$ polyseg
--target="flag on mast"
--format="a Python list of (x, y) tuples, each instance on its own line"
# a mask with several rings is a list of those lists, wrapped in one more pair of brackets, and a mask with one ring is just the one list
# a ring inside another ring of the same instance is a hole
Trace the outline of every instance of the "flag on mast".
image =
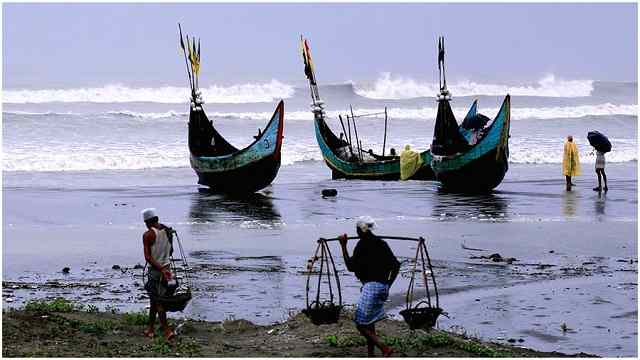
[(310, 48), (306, 39), (301, 36), (301, 49), (305, 68), (304, 70), (307, 77), (312, 85), (316, 85), (315, 72), (313, 62), (311, 57)]

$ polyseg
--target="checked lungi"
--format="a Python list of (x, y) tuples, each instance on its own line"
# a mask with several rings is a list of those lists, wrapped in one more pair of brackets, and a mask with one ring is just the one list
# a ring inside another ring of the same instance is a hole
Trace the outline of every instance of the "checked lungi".
[(384, 311), (384, 302), (387, 300), (389, 292), (389, 285), (378, 282), (366, 282), (361, 289), (361, 294), (356, 309), (354, 322), (360, 325), (369, 325), (383, 319), (386, 315)]

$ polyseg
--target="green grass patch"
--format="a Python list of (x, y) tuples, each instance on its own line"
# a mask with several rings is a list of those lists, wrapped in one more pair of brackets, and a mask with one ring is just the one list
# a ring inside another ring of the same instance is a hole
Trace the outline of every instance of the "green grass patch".
[(169, 343), (170, 342), (167, 342), (165, 338), (161, 336), (157, 336), (154, 340), (150, 347), (150, 349), (152, 352), (161, 354), (166, 355), (171, 353), (172, 349)]
[(331, 346), (336, 347), (343, 348), (347, 347), (362, 346), (366, 345), (366, 340), (363, 336), (357, 335), (347, 335), (341, 336), (333, 335), (329, 335), (325, 337), (325, 341)]
[(44, 300), (31, 300), (26, 303), (24, 307), (24, 310), (29, 312), (44, 313), (58, 312), (65, 313), (71, 312), (77, 309), (71, 301), (60, 297), (50, 301)]
[(142, 311), (138, 311), (140, 312), (124, 313), (123, 318), (124, 322), (129, 325), (147, 325), (149, 322), (149, 316), (148, 312)]
[(99, 336), (104, 335), (113, 330), (117, 328), (115, 322), (107, 320), (97, 320), (99, 321), (84, 323), (80, 323), (77, 328), (84, 333), (93, 334)]
[(485, 345), (479, 343), (474, 341), (456, 341), (456, 347), (467, 352), (472, 354), (477, 355), (484, 357), (512, 357), (513, 355), (511, 352), (495, 349)]

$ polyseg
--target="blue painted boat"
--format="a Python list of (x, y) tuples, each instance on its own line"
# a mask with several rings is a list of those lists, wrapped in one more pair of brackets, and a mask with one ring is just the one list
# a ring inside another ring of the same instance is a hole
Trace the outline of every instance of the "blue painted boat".
[[(489, 127), (481, 130), (483, 134), (475, 145), (461, 145), (457, 142), (449, 142), (450, 147), (454, 147), (455, 151), (450, 151), (446, 146), (442, 146), (443, 140), (434, 136), (435, 147), (432, 143), (433, 155), (431, 165), (437, 180), (448, 190), (467, 192), (484, 192), (491, 191), (500, 184), (508, 170), (508, 160), (509, 152), (508, 145), (510, 125), (510, 96), (507, 94), (497, 115)], [(436, 130), (446, 122), (450, 124), (457, 124), (450, 107), (449, 100), (442, 97), (439, 101), (438, 114), (436, 121)]]
[(284, 102), (280, 100), (270, 121), (263, 131), (254, 136), (255, 141), (243, 149), (237, 149), (219, 134), (205, 113), (199, 89), (200, 54), (200, 41), (196, 42), (194, 37), (190, 42), (188, 34), (185, 45), (180, 24), (178, 24), (180, 35), (180, 45), (184, 54), (191, 93), (191, 102), (188, 129), (188, 144), (190, 155), (190, 163), (198, 178), (198, 183), (210, 187), (213, 191), (231, 194), (250, 194), (262, 189), (270, 184), (275, 178), (281, 165), (281, 150), (283, 138), (284, 118)]
[(458, 125), (450, 105), (451, 95), (447, 89), (445, 71), (445, 60), (444, 37), (438, 37), (438, 63), (440, 82), (440, 92), (437, 98), (438, 107), (431, 150), (432, 154), (431, 167), (435, 174), (436, 179), (441, 183), (444, 189), (459, 192), (479, 193), (491, 191), (501, 183), (508, 169), (508, 160), (509, 152), (508, 145), (510, 126), (510, 95), (506, 96), (497, 115), (489, 127), (484, 128), (489, 119), (477, 111), (477, 100), (473, 103), (462, 124)]
[[(366, 162), (356, 160), (352, 161), (348, 161), (339, 156), (337, 149), (346, 147), (346, 143), (342, 141), (334, 134), (326, 123), (323, 117), (316, 117), (314, 121), (316, 138), (324, 160), (327, 165), (332, 171), (332, 178), (337, 179), (341, 178), (348, 179), (383, 180), (400, 180), (400, 160), (399, 156), (376, 156), (379, 160)], [(430, 167), (431, 161), (431, 154), (429, 150), (420, 153), (424, 164), (410, 179), (417, 180), (433, 180), (435, 177)]]
[(284, 102), (280, 101), (270, 121), (263, 132), (256, 139), (253, 143), (243, 149), (237, 149), (223, 138), (215, 129), (212, 123), (207, 117), (200, 103), (191, 108), (189, 122), (189, 138), (190, 162), (199, 179), (198, 184), (209, 186), (216, 191), (227, 193), (253, 193), (271, 184), (278, 172), (281, 162), (281, 150), (283, 139), (284, 117)]
[[(366, 161), (361, 155), (362, 151), (357, 149), (357, 130), (354, 123), (354, 130), (356, 137), (356, 145), (352, 144), (336, 136), (325, 121), (324, 103), (320, 100), (315, 73), (315, 67), (311, 58), (310, 48), (307, 41), (301, 35), (301, 53), (305, 67), (304, 70), (308, 80), (313, 103), (312, 108), (316, 138), (325, 162), (332, 172), (332, 179), (396, 180), (400, 180), (400, 156), (385, 156), (383, 147), (383, 155), (368, 153)], [(423, 164), (410, 179), (423, 180), (434, 180), (434, 175), (430, 168), (431, 158), (430, 150), (421, 153)], [(386, 121), (385, 123), (385, 143), (386, 141)]]

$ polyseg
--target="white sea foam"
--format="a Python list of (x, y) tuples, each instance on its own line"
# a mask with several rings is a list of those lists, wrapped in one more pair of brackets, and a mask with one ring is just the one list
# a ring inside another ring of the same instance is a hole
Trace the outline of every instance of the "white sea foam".
[[(563, 106), (553, 107), (511, 107), (511, 119), (515, 121), (525, 119), (572, 119), (590, 116), (610, 116), (619, 115), (638, 116), (638, 106), (631, 104), (617, 104), (606, 103), (594, 105)], [(138, 112), (127, 110), (107, 111), (106, 115), (121, 116), (139, 119), (178, 119), (182, 121), (188, 116), (187, 112), (178, 111), (154, 112)], [(434, 107), (422, 107), (413, 109), (403, 108), (387, 108), (390, 119), (403, 119), (434, 120), (438, 110)], [(207, 111), (209, 118), (249, 120), (269, 120), (273, 112), (225, 112)], [(284, 118), (288, 121), (310, 121), (314, 119), (311, 111), (287, 111)], [(68, 112), (57, 113), (49, 112), (3, 111), (4, 114), (35, 116), (43, 115), (47, 116), (56, 115), (102, 115), (100, 114), (84, 114)], [(468, 107), (457, 107), (452, 109), (459, 122), (466, 114)], [(359, 108), (355, 110), (360, 114), (385, 112), (383, 108)], [(480, 112), (490, 117), (494, 117), (500, 108), (481, 108)], [(345, 115), (347, 111), (328, 111), (326, 114), (328, 118), (336, 118), (340, 115)]]
[[(189, 157), (186, 142), (177, 144), (159, 145), (142, 149), (134, 144), (99, 147), (90, 145), (69, 147), (64, 146), (52, 148), (45, 152), (39, 152), (37, 157), (32, 156), (34, 148), (28, 147), (3, 151), (3, 171), (78, 171), (101, 170), (133, 170), (153, 168), (164, 168), (189, 167)], [(562, 141), (546, 142), (540, 138), (512, 138), (510, 142), (510, 162), (524, 164), (559, 164), (562, 160)], [(282, 162), (284, 166), (303, 161), (322, 161), (322, 156), (314, 138), (309, 137), (303, 141), (283, 143)], [(636, 139), (621, 139), (611, 138), (615, 149), (607, 155), (606, 162), (611, 163), (637, 161), (638, 155)], [(595, 163), (595, 156), (590, 155), (591, 149), (587, 144), (586, 138), (576, 137), (583, 166)], [(412, 144), (415, 150), (426, 150), (431, 139), (423, 138), (404, 139), (404, 143)], [(370, 147), (379, 149), (382, 144), (374, 141), (366, 144)]]
[[(153, 88), (134, 88), (122, 85), (108, 85), (103, 87), (66, 89), (10, 90), (3, 90), (3, 102), (19, 104), (30, 103), (71, 102), (112, 103), (133, 102), (180, 103), (187, 103), (189, 98), (189, 90), (185, 87), (168, 86)], [(294, 93), (294, 87), (272, 79), (270, 82), (257, 84), (243, 84), (227, 86), (214, 85), (201, 89), (204, 101), (210, 103), (241, 103), (270, 102), (291, 97)]]
[[(564, 80), (556, 79), (554, 75), (548, 75), (533, 85), (518, 86), (495, 84), (484, 84), (471, 81), (460, 81), (447, 86), (454, 96), (491, 95), (496, 96), (510, 94), (516, 96), (572, 97), (590, 96), (593, 89), (593, 80)], [(400, 76), (394, 76), (389, 73), (383, 73), (371, 87), (355, 85), (355, 92), (359, 95), (374, 99), (402, 99), (422, 97), (432, 97), (439, 92), (439, 85), (434, 83), (427, 83), (419, 82), (413, 79)]]
[[(590, 116), (612, 116), (619, 115), (638, 116), (638, 106), (631, 104), (617, 104), (606, 103), (594, 105), (563, 106), (553, 107), (511, 107), (511, 119), (515, 121), (525, 119), (572, 119)], [(170, 110), (165, 112), (139, 112), (127, 110), (106, 111), (106, 115), (128, 117), (141, 120), (148, 119), (152, 120), (163, 119), (178, 119), (182, 122), (188, 116), (188, 112)], [(434, 120), (437, 113), (437, 107), (423, 107), (414, 109), (402, 108), (388, 108), (389, 119), (398, 119)], [(273, 112), (226, 112), (206, 111), (210, 118), (217, 119), (250, 120), (269, 120)], [(3, 114), (35, 116), (76, 115), (80, 116), (105, 114), (86, 114), (70, 112), (37, 112), (15, 111), (4, 111)], [(310, 121), (314, 119), (311, 111), (286, 111), (285, 116), (286, 121)], [(356, 108), (357, 114), (376, 113), (384, 112), (383, 108)], [(459, 122), (466, 114), (469, 108), (463, 107), (457, 107), (452, 109)], [(481, 108), (480, 112), (492, 118), (497, 114), (500, 108)], [(347, 111), (328, 111), (325, 115), (329, 118), (336, 118), (340, 115), (345, 115)]]

